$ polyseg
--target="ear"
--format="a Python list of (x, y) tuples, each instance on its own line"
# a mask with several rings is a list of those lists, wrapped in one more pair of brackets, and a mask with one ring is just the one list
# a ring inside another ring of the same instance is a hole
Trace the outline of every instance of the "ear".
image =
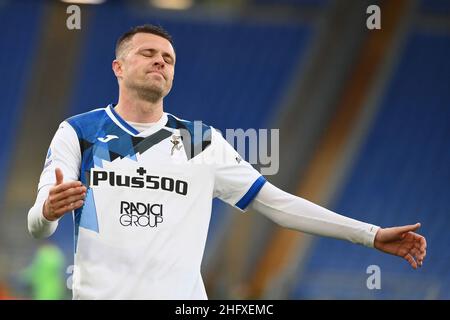
[(122, 61), (115, 59), (112, 63), (112, 69), (114, 73), (117, 78), (121, 78), (122, 76), (122, 71), (123, 73), (122, 66)]

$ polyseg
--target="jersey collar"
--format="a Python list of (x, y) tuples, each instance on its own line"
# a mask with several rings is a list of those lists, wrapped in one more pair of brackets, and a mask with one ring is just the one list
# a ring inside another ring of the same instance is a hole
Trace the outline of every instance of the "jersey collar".
[(158, 131), (163, 128), (166, 124), (168, 120), (167, 114), (163, 112), (163, 115), (160, 120), (157, 121), (154, 126), (153, 126), (148, 129), (141, 132), (137, 130), (127, 122), (114, 110), (114, 104), (110, 104), (105, 108), (106, 112), (116, 125), (129, 134), (133, 136), (141, 137), (145, 137), (154, 133)]

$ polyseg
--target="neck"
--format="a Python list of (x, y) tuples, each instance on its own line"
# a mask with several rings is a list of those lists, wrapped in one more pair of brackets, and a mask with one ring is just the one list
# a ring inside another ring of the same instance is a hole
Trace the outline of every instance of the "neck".
[(128, 121), (142, 123), (149, 123), (156, 122), (162, 118), (163, 112), (163, 99), (153, 102), (140, 99), (137, 95), (133, 95), (120, 90), (119, 99), (118, 103), (114, 110), (125, 120)]

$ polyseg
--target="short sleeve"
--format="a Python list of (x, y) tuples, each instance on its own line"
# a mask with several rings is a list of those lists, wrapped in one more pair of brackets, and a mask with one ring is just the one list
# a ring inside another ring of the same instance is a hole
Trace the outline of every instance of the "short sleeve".
[(243, 159), (239, 154), (223, 137), (217, 130), (212, 129), (212, 140), (215, 162), (215, 173), (214, 196), (239, 209), (246, 212), (247, 207), (260, 191), (266, 180), (252, 165)]

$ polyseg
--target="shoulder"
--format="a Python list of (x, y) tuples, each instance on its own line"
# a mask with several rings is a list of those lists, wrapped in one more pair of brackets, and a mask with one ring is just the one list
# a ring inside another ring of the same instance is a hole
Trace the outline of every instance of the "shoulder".
[(93, 124), (100, 124), (102, 120), (107, 117), (106, 108), (98, 108), (87, 112), (75, 115), (66, 119), (64, 122), (67, 123), (74, 129), (78, 136), (81, 136), (84, 129), (93, 128)]
[(75, 115), (66, 119), (65, 121), (71, 125), (74, 126), (78, 126), (86, 124), (92, 121), (94, 121), (98, 120), (102, 118), (106, 115), (106, 108), (98, 108), (87, 112)]

